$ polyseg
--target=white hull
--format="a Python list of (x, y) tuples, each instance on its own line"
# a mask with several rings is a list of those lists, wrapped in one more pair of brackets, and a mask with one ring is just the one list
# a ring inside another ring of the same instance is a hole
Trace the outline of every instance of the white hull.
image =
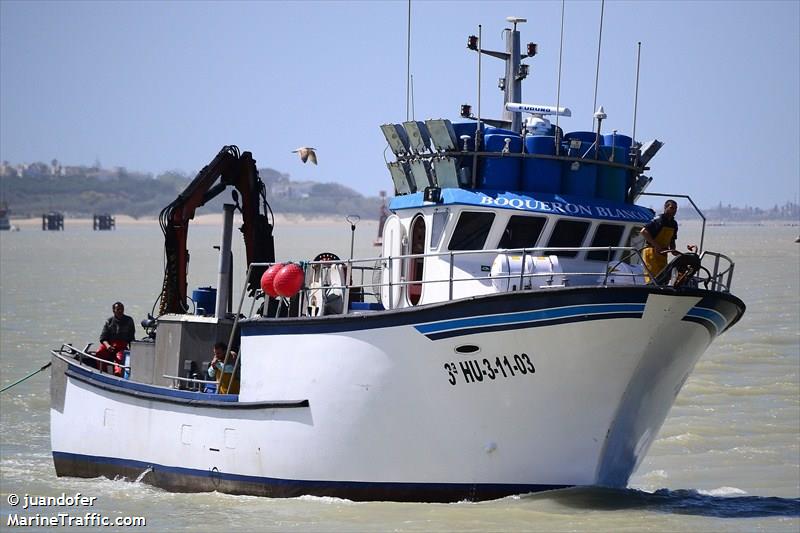
[[(244, 324), (242, 340), (242, 388), (237, 403), (224, 407), (138, 396), (115, 385), (119, 381), (104, 375), (105, 388), (98, 388), (96, 373), (83, 378), (64, 375), (64, 360), (53, 371), (52, 447), (59, 475), (133, 475), (152, 468), (143, 480), (175, 490), (211, 490), (281, 496), (307, 494), (333, 495), (358, 499), (438, 500), (479, 499), (569, 485), (625, 485), (652, 443), (685, 379), (711, 340), (739, 317), (718, 307), (712, 320), (693, 320), (703, 295), (630, 289), (617, 303), (555, 305), (533, 311), (488, 314), (469, 318), (468, 307), (477, 303), (462, 303), (466, 316), (420, 323), (413, 320), (426, 317), (423, 308), (383, 314), (397, 325), (360, 327), (359, 320), (384, 320), (377, 315), (315, 320), (317, 332), (303, 331), (312, 322), (300, 320), (272, 321), (273, 326)], [(555, 293), (546, 296), (504, 295), (483, 300), (505, 308), (511, 298), (519, 310), (525, 299), (559, 300)], [(247, 408), (249, 402), (302, 402), (304, 406)], [(444, 318), (458, 302), (435, 307), (431, 312)], [(535, 313), (525, 323), (512, 324), (521, 313)], [(456, 347), (477, 346), (479, 351), (458, 354)], [(735, 309), (734, 297), (726, 297), (721, 307)], [(488, 329), (476, 332), (467, 327), (477, 323)], [(609, 289), (586, 289), (599, 294)]]

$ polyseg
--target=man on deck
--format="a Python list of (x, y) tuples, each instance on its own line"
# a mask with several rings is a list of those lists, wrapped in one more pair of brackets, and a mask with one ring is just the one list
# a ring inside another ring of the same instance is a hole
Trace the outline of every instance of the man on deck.
[(670, 199), (664, 203), (664, 211), (644, 227), (640, 233), (647, 242), (649, 246), (643, 250), (643, 259), (646, 267), (653, 277), (657, 276), (667, 265), (667, 254), (671, 252), (676, 255), (676, 242), (678, 227), (675, 217), (678, 207), (676, 200)]
[[(123, 377), (123, 368), (119, 365), (124, 363), (124, 352), (128, 347), (130, 342), (134, 340), (135, 336), (135, 327), (133, 319), (129, 316), (124, 314), (124, 305), (120, 302), (115, 302), (112, 307), (113, 315), (107, 319), (103, 327), (100, 337), (100, 346), (96, 353), (96, 357), (110, 362), (115, 360), (117, 364), (114, 367), (113, 373), (119, 377)], [(100, 364), (101, 368), (108, 366)], [(107, 370), (100, 368), (101, 372)]]

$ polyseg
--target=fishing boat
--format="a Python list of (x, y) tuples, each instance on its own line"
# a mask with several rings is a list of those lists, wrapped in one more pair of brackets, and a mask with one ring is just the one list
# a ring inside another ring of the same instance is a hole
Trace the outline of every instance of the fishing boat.
[[(563, 132), (569, 108), (523, 103), (520, 83), (529, 71), (521, 61), (536, 54), (536, 45), (520, 46), (519, 18), (509, 18), (505, 53), (483, 49), (478, 37), (469, 37), (468, 49), (506, 62), (503, 118), (476, 117), (463, 105), (460, 118), (388, 123), (380, 127), (395, 158), (387, 164), (394, 188), (377, 258), (340, 258), (328, 250), (294, 263), (276, 263), (267, 200), (251, 154), (227, 145), (162, 214), (167, 263), (158, 316), (147, 319), (148, 338), (132, 343), (121, 377), (92, 368), (93, 350), (65, 344), (52, 352), (50, 428), (53, 459), (57, 476), (127, 478), (173, 491), (213, 491), (274, 497), (325, 496), (362, 500), (443, 502), (492, 499), (514, 494), (585, 485), (624, 487), (653, 442), (683, 384), (707, 347), (741, 318), (746, 305), (730, 292), (734, 265), (725, 254), (703, 249), (679, 255), (661, 272), (650, 272), (642, 259), (640, 230), (656, 213), (636, 203), (650, 182), (647, 165), (663, 143), (602, 131), (603, 110), (598, 110), (594, 132)], [(233, 204), (225, 204), (217, 285), (187, 292), (186, 230), (196, 208), (228, 186), (235, 187)], [(233, 213), (241, 210), (248, 264), (241, 294), (233, 295), (230, 253)], [(205, 376), (213, 344), (225, 341), (231, 369), (216, 382)]]

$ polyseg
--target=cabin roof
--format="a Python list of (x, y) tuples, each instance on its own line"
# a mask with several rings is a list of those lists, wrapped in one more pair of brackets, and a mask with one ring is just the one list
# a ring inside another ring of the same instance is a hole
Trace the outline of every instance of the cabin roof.
[(499, 209), (582, 218), (636, 222), (649, 222), (655, 214), (651, 209), (637, 205), (594, 198), (587, 198), (538, 192), (528, 193), (482, 190), (470, 190), (451, 188), (441, 189), (441, 202), (424, 201), (423, 192), (398, 196), (392, 199), (389, 208), (394, 212), (428, 207), (453, 206), (466, 206)]

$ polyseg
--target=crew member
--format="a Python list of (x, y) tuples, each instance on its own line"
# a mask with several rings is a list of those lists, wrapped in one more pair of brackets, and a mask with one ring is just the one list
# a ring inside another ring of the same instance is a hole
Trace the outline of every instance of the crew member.
[(655, 277), (667, 266), (667, 253), (679, 254), (676, 250), (676, 242), (678, 227), (675, 217), (678, 207), (676, 200), (670, 199), (664, 203), (664, 211), (644, 227), (640, 233), (649, 245), (643, 251), (644, 264), (651, 275)]
[[(107, 319), (103, 327), (100, 337), (100, 346), (96, 353), (96, 357), (110, 362), (114, 361), (117, 363), (114, 367), (113, 373), (119, 377), (123, 377), (123, 368), (119, 365), (124, 363), (124, 352), (128, 347), (130, 342), (134, 340), (135, 336), (135, 327), (133, 319), (129, 316), (124, 314), (124, 305), (119, 301), (114, 303), (112, 307), (113, 315)], [(101, 364), (101, 371), (108, 372), (108, 365)]]
[(238, 369), (236, 364), (237, 354), (234, 350), (229, 353), (227, 364), (225, 360), (228, 345), (224, 342), (217, 342), (213, 348), (213, 357), (207, 371), (208, 375), (211, 379), (216, 379), (218, 393), (223, 394), (239, 394), (239, 385)]

